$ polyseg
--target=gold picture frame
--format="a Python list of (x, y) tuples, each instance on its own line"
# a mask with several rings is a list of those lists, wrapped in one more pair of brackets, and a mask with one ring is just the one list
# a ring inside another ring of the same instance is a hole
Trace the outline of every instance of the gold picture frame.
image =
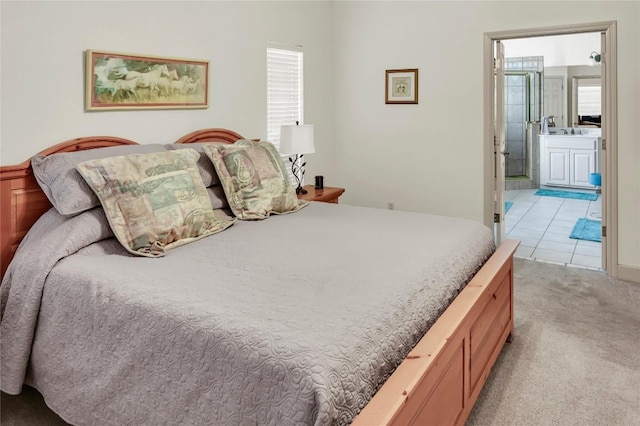
[(385, 89), (385, 104), (418, 104), (418, 69), (394, 69), (392, 70), (386, 70)]
[(205, 60), (186, 59), (92, 50), (87, 50), (85, 57), (85, 109), (89, 111), (108, 110), (179, 109), (209, 108), (209, 62)]

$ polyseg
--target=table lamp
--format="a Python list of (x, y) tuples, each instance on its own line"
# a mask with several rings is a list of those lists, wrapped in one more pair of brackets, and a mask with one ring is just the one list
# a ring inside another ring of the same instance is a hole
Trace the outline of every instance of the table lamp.
[(280, 153), (295, 155), (293, 159), (290, 155), (289, 160), (291, 164), (291, 170), (298, 184), (296, 190), (296, 194), (306, 194), (307, 192), (302, 186), (306, 162), (302, 162), (304, 154), (315, 153), (314, 140), (313, 125), (301, 125), (296, 121), (296, 125), (282, 125), (280, 139)]

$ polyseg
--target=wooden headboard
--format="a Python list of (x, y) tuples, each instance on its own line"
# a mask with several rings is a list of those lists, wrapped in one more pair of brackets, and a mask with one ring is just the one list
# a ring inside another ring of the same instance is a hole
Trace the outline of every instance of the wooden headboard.
[[(51, 208), (51, 204), (33, 176), (30, 159), (20, 164), (0, 167), (0, 275), (3, 276), (18, 246), (28, 231), (40, 216)], [(38, 154), (45, 156), (53, 154), (114, 146), (138, 144), (133, 141), (117, 137), (105, 136), (93, 136), (73, 139), (58, 144), (42, 151)], [(192, 132), (179, 139), (176, 143), (215, 142), (232, 143), (244, 137), (233, 131), (219, 128), (211, 128)]]
[(183, 144), (202, 142), (222, 142), (233, 143), (238, 140), (245, 139), (243, 136), (231, 130), (219, 128), (209, 128), (195, 131), (185, 135), (174, 143)]

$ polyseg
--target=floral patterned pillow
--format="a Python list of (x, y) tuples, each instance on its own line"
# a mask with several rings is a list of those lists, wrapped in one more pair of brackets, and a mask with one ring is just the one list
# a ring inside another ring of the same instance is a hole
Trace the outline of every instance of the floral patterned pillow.
[(73, 216), (100, 205), (100, 201), (79, 174), (76, 168), (77, 164), (90, 160), (132, 154), (142, 154), (154, 152), (164, 152), (165, 148), (161, 144), (133, 145), (123, 145), (54, 154), (48, 156), (36, 155), (31, 160), (32, 169), (38, 183), (52, 204), (61, 215)]
[(240, 140), (231, 145), (204, 145), (203, 150), (211, 160), (220, 179), (230, 207), (236, 217), (242, 220), (263, 219), (272, 214), (278, 214), (295, 212), (309, 203), (298, 199), (280, 155), (273, 145), (267, 141), (255, 142), (247, 140)]
[(133, 254), (150, 257), (163, 256), (167, 250), (224, 230), (233, 224), (233, 220), (215, 218), (207, 191), (200, 176), (197, 165), (200, 154), (192, 149), (179, 150), (145, 154), (137, 154), (92, 160), (78, 164), (77, 169), (98, 197), (102, 205), (114, 233), (122, 245)]

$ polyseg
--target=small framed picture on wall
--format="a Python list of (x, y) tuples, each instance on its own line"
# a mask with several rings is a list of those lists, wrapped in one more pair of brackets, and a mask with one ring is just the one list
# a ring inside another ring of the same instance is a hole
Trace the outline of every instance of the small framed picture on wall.
[(418, 104), (418, 69), (396, 69), (394, 70), (386, 70), (385, 97), (385, 104)]

